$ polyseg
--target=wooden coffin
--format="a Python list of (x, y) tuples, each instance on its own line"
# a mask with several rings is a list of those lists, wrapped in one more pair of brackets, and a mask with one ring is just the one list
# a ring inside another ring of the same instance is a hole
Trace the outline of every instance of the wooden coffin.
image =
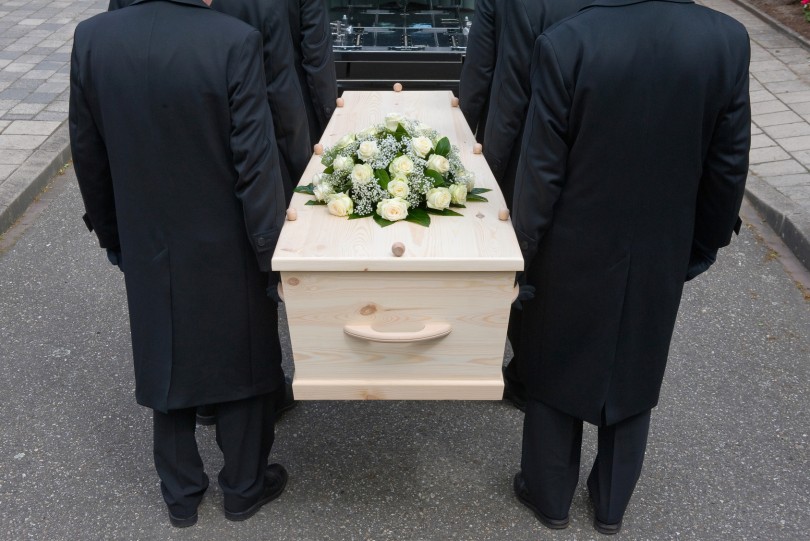
[[(285, 222), (273, 259), (273, 270), (280, 271), (295, 365), (293, 389), (296, 399), (469, 399), (499, 400), (504, 390), (501, 371), (510, 305), (514, 297), (514, 274), (524, 266), (511, 221), (498, 218), (506, 205), (482, 154), (474, 154), (475, 140), (459, 108), (452, 105), (451, 91), (355, 91), (343, 93), (344, 106), (337, 108), (320, 143), (328, 147), (344, 135), (381, 122), (390, 111), (430, 124), (458, 147), (464, 166), (476, 173), (476, 186), (493, 189), (484, 195), (490, 202), (468, 202), (460, 217), (433, 216), (430, 228), (401, 221), (382, 229), (370, 218), (351, 220), (330, 215), (324, 206), (306, 206), (312, 196), (295, 193), (290, 206), (298, 216)], [(308, 184), (316, 173), (323, 171), (319, 156), (314, 155), (300, 183)], [(403, 244), (405, 251), (399, 258), (391, 251), (395, 243)]]

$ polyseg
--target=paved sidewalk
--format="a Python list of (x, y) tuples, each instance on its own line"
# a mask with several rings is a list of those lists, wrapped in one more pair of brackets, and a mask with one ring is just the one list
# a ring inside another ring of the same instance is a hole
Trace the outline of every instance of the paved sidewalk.
[(0, 233), (4, 232), (22, 213), (60, 167), (70, 160), (66, 122), (68, 109), (69, 81), (69, 64), (73, 33), (78, 22), (106, 9), (108, 0), (3, 0), (0, 4)]
[[(50, 1), (44, 0), (13, 0), (0, 3), (0, 235), (16, 220), (59, 168), (70, 160), (66, 125), (69, 81), (69, 59), (73, 30), (78, 22), (106, 9), (107, 0)], [(795, 39), (787, 36), (731, 0), (703, 0), (702, 4), (733, 16), (746, 25), (752, 38), (751, 89), (753, 119), (751, 161), (748, 196), (806, 267), (810, 268), (810, 51)]]

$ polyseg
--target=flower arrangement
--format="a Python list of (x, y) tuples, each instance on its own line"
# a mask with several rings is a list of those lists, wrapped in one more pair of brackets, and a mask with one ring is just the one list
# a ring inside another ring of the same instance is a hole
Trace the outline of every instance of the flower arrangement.
[(385, 121), (356, 133), (347, 134), (333, 146), (325, 149), (321, 161), (325, 168), (323, 172), (316, 174), (309, 185), (297, 187), (295, 191), (315, 196), (307, 205), (326, 205), (330, 214), (351, 219), (371, 217), (382, 227), (404, 220), (424, 226), (430, 225), (430, 215), (462, 216), (450, 207), (463, 208), (468, 201), (487, 201), (481, 194), (491, 190), (475, 187), (474, 173), (465, 169), (458, 156), (458, 150), (451, 145), (448, 139), (423, 123), (392, 113), (385, 116)]
[(804, 17), (806, 21), (810, 22), (810, 0), (801, 0), (801, 3), (803, 10)]

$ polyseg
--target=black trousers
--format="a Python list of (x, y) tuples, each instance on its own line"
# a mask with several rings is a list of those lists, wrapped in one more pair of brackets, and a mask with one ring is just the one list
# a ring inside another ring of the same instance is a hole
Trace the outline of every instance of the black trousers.
[[(224, 495), (224, 505), (228, 510), (237, 512), (245, 510), (260, 499), (264, 488), (264, 476), (274, 438), (274, 422), (275, 392), (237, 401), (215, 404), (214, 409), (217, 417), (216, 439), (224, 458), (224, 465), (217, 478)], [(161, 491), (171, 513), (177, 517), (189, 517), (195, 513), (209, 482), (204, 469), (195, 438), (196, 418), (196, 407), (164, 412), (154, 411), (154, 457), (156, 469), (161, 481)]]
[[(550, 518), (561, 519), (567, 517), (579, 477), (583, 421), (529, 398), (524, 423), (521, 469), (534, 504)], [(595, 506), (596, 518), (603, 523), (614, 524), (621, 521), (640, 475), (646, 447), (651, 411), (647, 411), (613, 425), (598, 427), (598, 446), (597, 455), (588, 479), (588, 487)]]

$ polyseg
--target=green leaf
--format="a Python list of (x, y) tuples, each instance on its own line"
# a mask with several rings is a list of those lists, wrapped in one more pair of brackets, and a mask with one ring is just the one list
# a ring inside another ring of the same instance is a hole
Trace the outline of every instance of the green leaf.
[(466, 206), (461, 204), (450, 203), (450, 207), (455, 208), (466, 208)]
[(314, 195), (314, 191), (313, 190), (314, 186), (310, 182), (310, 184), (303, 186), (297, 186), (294, 190), (294, 192), (298, 193), (302, 193), (310, 195)]
[(323, 173), (326, 174), (330, 174), (334, 173), (334, 167), (330, 165), (330, 166), (324, 169)]
[(355, 213), (353, 213), (348, 216), (348, 220), (360, 219), (369, 217), (373, 214), (368, 214), (362, 215)]
[(327, 203), (325, 202), (313, 200), (311, 200), (307, 202), (306, 205), (310, 206), (321, 205), (327, 205)]
[(451, 150), (451, 145), (447, 137), (443, 137), (437, 142), (436, 147), (434, 152), (439, 155), (446, 157), (448, 156)]
[(383, 218), (379, 215), (375, 213), (374, 212), (373, 217), (373, 218), (376, 223), (382, 227), (386, 227), (396, 222), (394, 222), (387, 220)]
[(488, 199), (485, 198), (479, 195), (473, 194), (468, 194), (466, 198), (467, 202), (488, 202)]
[(419, 208), (414, 208), (408, 210), (408, 216), (404, 219), (406, 221), (427, 227), (430, 225), (430, 217), (428, 213), (425, 209)]
[(492, 191), (491, 189), (483, 188), (474, 188), (468, 193), (475, 194), (479, 194), (488, 192)]
[(424, 210), (430, 214), (442, 216), (462, 216), (464, 215), (455, 211), (448, 209), (439, 210), (430, 208), (429, 207)]
[(394, 136), (397, 141), (401, 142), (402, 138), (409, 135), (405, 128), (400, 124), (399, 124), (396, 131), (394, 132)]
[(434, 187), (442, 187), (446, 185), (444, 177), (436, 171), (432, 170), (427, 170), (427, 168), (424, 172), (425, 176), (426, 176), (432, 179)]
[(374, 174), (377, 179), (380, 186), (386, 191), (388, 186), (391, 180), (388, 172), (383, 169), (375, 169)]

